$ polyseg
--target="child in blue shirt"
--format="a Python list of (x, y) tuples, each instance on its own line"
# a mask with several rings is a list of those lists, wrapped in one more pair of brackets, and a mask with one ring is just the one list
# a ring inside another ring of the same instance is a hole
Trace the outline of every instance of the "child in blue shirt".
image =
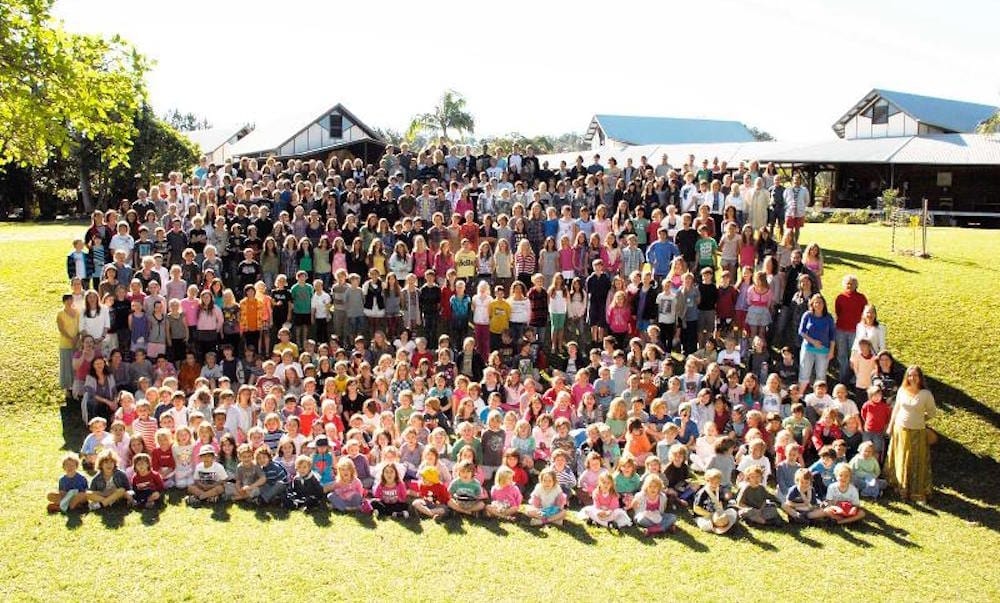
[(819, 456), (819, 460), (808, 468), (813, 476), (814, 487), (821, 499), (825, 497), (827, 487), (836, 479), (834, 471), (836, 463), (836, 452), (834, 448), (830, 446), (824, 446), (820, 451)]
[(325, 486), (333, 482), (333, 472), (334, 460), (329, 448), (329, 439), (325, 436), (320, 436), (315, 441), (315, 452), (312, 457), (312, 469), (319, 477), (321, 485)]
[(53, 513), (61, 512), (65, 513), (71, 510), (87, 506), (87, 493), (88, 484), (86, 478), (78, 472), (80, 463), (78, 455), (69, 452), (63, 458), (61, 463), (64, 474), (58, 481), (57, 491), (47, 493), (48, 507), (48, 512)]

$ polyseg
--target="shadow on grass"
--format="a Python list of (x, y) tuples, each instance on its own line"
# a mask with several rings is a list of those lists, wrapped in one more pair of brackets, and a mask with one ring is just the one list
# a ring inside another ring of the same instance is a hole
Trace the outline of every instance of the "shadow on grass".
[(64, 406), (59, 406), (61, 422), (63, 442), (60, 449), (68, 451), (79, 451), (87, 434), (87, 429), (82, 420), (79, 403), (71, 401)]
[(869, 549), (874, 547), (871, 543), (858, 537), (852, 532), (863, 526), (867, 518), (860, 520), (858, 524), (838, 525), (830, 525), (827, 532), (843, 539), (848, 543), (856, 547)]
[[(938, 443), (931, 449), (933, 481), (935, 488), (927, 506), (915, 505), (906, 507), (914, 512), (930, 513), (939, 512), (953, 515), (965, 521), (978, 523), (996, 531), (1000, 531), (1000, 513), (996, 505), (1000, 488), (1000, 463), (994, 458), (973, 453), (960, 443), (940, 434)], [(951, 490), (962, 496), (957, 496), (945, 490)]]
[[(496, 536), (506, 536), (510, 533), (506, 528), (504, 524), (507, 523), (493, 519), (488, 519), (485, 521), (481, 522), (481, 526), (487, 531)], [(403, 523), (409, 523), (408, 521)]]
[(936, 406), (947, 411), (957, 409), (964, 410), (984, 420), (996, 429), (1000, 429), (1000, 413), (982, 402), (972, 397), (965, 392), (939, 380), (931, 377), (927, 377), (927, 387), (933, 392)]
[[(682, 529), (678, 525), (678, 530), (673, 534), (666, 537), (677, 542), (689, 548), (695, 552), (701, 553), (705, 553), (709, 551), (710, 547), (697, 539), (691, 533), (684, 529)], [(703, 535), (706, 534), (702, 532), (695, 527), (699, 534)]]
[(878, 535), (883, 537), (904, 548), (922, 548), (918, 544), (908, 539), (909, 533), (907, 530), (890, 525), (880, 516), (876, 513), (873, 505), (866, 506), (866, 513), (865, 517), (858, 525), (859, 531)]
[(801, 525), (789, 524), (786, 530), (794, 539), (800, 543), (813, 548), (823, 548), (823, 543), (808, 536), (804, 533), (805, 527)]
[(578, 523), (564, 520), (562, 525), (554, 525), (549, 529), (554, 529), (570, 536), (574, 539), (583, 544), (592, 545), (598, 541), (589, 533), (585, 525)]
[(748, 526), (744, 523), (734, 529), (738, 531), (739, 539), (747, 542), (767, 552), (777, 552), (778, 550), (774, 544), (762, 540), (757, 537), (755, 531), (760, 529), (767, 530), (761, 526)]
[(829, 266), (840, 265), (853, 269), (871, 269), (875, 268), (884, 269), (892, 269), (907, 273), (917, 273), (917, 271), (900, 265), (897, 262), (880, 257), (832, 249), (825, 249), (823, 255), (824, 263)]
[(129, 511), (124, 505), (120, 504), (109, 508), (105, 508), (94, 512), (99, 515), (101, 522), (105, 528), (117, 530), (123, 526), (125, 518)]

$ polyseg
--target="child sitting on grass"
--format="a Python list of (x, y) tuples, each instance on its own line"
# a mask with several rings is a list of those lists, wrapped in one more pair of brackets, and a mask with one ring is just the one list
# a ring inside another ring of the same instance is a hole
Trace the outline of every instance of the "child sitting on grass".
[(505, 465), (498, 468), (495, 474), (495, 482), (490, 492), (491, 502), (486, 506), (485, 511), (488, 516), (498, 519), (514, 520), (523, 501), (523, 496), (514, 480), (515, 469)]
[(110, 507), (120, 502), (128, 500), (129, 481), (125, 473), (117, 468), (117, 459), (112, 449), (104, 449), (97, 457), (95, 462), (98, 473), (92, 478), (87, 495), (90, 511)]
[(559, 486), (555, 471), (550, 466), (540, 471), (538, 483), (529, 497), (529, 503), (524, 512), (531, 520), (531, 525), (537, 527), (549, 524), (562, 525), (566, 512), (564, 508), (567, 502), (566, 495)]
[(664, 532), (676, 532), (676, 515), (667, 512), (668, 499), (664, 491), (664, 485), (660, 476), (654, 473), (647, 473), (643, 480), (642, 487), (639, 493), (633, 498), (634, 519), (637, 526), (646, 528), (646, 535), (650, 536)]
[(861, 496), (875, 498), (880, 497), (887, 484), (886, 480), (880, 478), (881, 469), (876, 456), (876, 447), (872, 441), (865, 441), (860, 444), (858, 452), (849, 463), (854, 475), (853, 480)]
[(602, 472), (598, 478), (597, 487), (592, 493), (593, 504), (583, 507), (579, 512), (579, 518), (604, 527), (615, 527), (619, 529), (631, 525), (631, 520), (628, 515), (621, 507), (618, 494), (615, 489), (614, 479), (609, 472)]
[(465, 515), (475, 517), (486, 507), (481, 499), (482, 493), (482, 486), (475, 478), (475, 467), (473, 461), (466, 459), (458, 462), (455, 467), (455, 477), (448, 488), (450, 498), (447, 503), (448, 507), (454, 512)]
[(781, 520), (777, 510), (780, 503), (776, 497), (768, 491), (763, 482), (763, 468), (758, 465), (753, 465), (745, 472), (746, 480), (740, 488), (736, 498), (736, 504), (740, 518), (747, 522), (762, 525), (781, 525)]
[(364, 498), (364, 488), (361, 481), (357, 476), (356, 464), (347, 456), (342, 456), (336, 465), (336, 476), (332, 484), (324, 488), (328, 493), (327, 497), (335, 510), (343, 512), (360, 511), (367, 514), (371, 512), (371, 505)]
[(160, 475), (153, 470), (150, 455), (143, 453), (138, 453), (132, 460), (132, 465), (134, 472), (132, 479), (132, 499), (129, 503), (135, 507), (143, 507), (147, 509), (154, 509), (162, 499), (165, 485)]
[(228, 476), (223, 466), (216, 461), (216, 453), (214, 448), (210, 446), (205, 446), (200, 449), (199, 462), (194, 471), (194, 482), (186, 489), (189, 495), (186, 500), (188, 506), (198, 506), (203, 503), (215, 504), (225, 492), (224, 485)]
[(860, 496), (857, 489), (852, 482), (853, 473), (849, 465), (842, 463), (836, 466), (834, 470), (836, 481), (830, 484), (827, 489), (825, 498), (827, 505), (825, 509), (827, 516), (840, 524), (852, 523), (863, 519), (865, 515), (864, 510), (860, 508)]
[(327, 506), (322, 486), (317, 475), (313, 470), (311, 457), (304, 455), (299, 455), (295, 461), (295, 475), (291, 480), (286, 491), (284, 506), (288, 509), (301, 509), (310, 510)]
[(47, 510), (51, 513), (66, 512), (80, 508), (85, 508), (87, 501), (87, 480), (79, 471), (80, 462), (78, 456), (74, 453), (68, 453), (63, 457), (61, 465), (65, 475), (59, 478), (57, 490), (47, 495), (48, 505)]
[(399, 471), (399, 464), (388, 462), (381, 466), (377, 473), (377, 482), (373, 492), (373, 498), (371, 502), (373, 514), (376, 518), (380, 516), (407, 519), (409, 518), (407, 499), (407, 491)]

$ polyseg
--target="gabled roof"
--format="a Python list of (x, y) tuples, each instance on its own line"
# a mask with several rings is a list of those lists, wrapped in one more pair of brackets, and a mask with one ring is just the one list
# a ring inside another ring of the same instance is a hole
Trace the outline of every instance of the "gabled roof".
[(249, 132), (253, 130), (253, 126), (249, 124), (239, 125), (215, 126), (210, 128), (198, 130), (183, 132), (184, 135), (200, 148), (201, 154), (208, 154), (213, 152), (234, 136), (244, 136)]
[(832, 126), (839, 137), (843, 138), (845, 124), (859, 112), (867, 107), (878, 98), (884, 99), (919, 122), (939, 128), (948, 132), (967, 133), (974, 133), (978, 125), (998, 111), (998, 107), (994, 106), (955, 100), (913, 94), (876, 88), (871, 91)]
[(302, 114), (280, 116), (263, 124), (258, 124), (252, 132), (234, 144), (231, 151), (233, 156), (239, 156), (250, 155), (275, 151), (307, 129), (314, 123), (333, 112), (338, 111), (361, 129), (372, 140), (385, 144), (381, 137), (361, 121), (342, 104), (338, 103), (318, 114), (312, 112), (310, 118), (304, 118)]
[(589, 141), (595, 136), (598, 123), (608, 138), (630, 145), (659, 144), (686, 144), (732, 142), (749, 142), (754, 140), (753, 136), (743, 123), (734, 121), (661, 117), (627, 116), (620, 115), (596, 114), (592, 120), (585, 137)]

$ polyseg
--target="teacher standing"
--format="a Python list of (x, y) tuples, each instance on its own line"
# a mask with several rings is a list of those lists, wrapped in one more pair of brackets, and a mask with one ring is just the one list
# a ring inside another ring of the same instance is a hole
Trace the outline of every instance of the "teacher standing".
[(890, 439), (889, 449), (884, 473), (890, 485), (897, 490), (901, 498), (921, 502), (925, 501), (931, 492), (931, 462), (926, 421), (933, 418), (937, 411), (933, 395), (926, 387), (922, 369), (914, 364), (907, 370), (897, 394), (888, 428)]

